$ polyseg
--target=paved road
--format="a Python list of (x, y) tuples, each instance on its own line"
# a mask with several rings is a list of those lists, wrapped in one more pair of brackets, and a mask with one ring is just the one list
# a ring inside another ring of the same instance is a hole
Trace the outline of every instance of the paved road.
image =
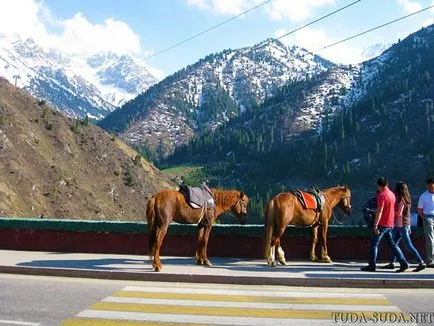
[[(29, 276), (0, 274), (0, 325), (80, 325), (134, 325), (138, 322), (148, 325), (158, 322), (164, 324), (174, 323), (185, 324), (191, 323), (237, 325), (338, 325), (333, 321), (340, 321), (350, 317), (359, 319), (408, 317), (404, 312), (434, 312), (434, 295), (432, 289), (355, 289), (333, 288), (306, 288), (275, 286), (258, 286), (211, 284), (201, 284), (141, 282)], [(419, 315), (421, 319), (429, 315)], [(380, 311), (388, 314), (379, 315)], [(431, 316), (434, 325), (434, 315)]]

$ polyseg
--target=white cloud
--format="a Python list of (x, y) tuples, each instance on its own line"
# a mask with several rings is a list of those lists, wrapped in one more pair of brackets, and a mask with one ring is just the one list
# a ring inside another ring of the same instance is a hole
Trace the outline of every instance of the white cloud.
[(37, 43), (46, 48), (56, 48), (74, 54), (90, 54), (102, 51), (111, 51), (118, 54), (143, 54), (139, 36), (124, 22), (110, 18), (106, 19), (103, 23), (97, 24), (92, 23), (81, 13), (77, 13), (68, 19), (62, 20), (56, 20), (42, 1), (32, 0), (0, 0), (0, 32), (7, 33), (15, 33), (19, 35), (23, 38), (33, 38)]
[(111, 51), (118, 54), (131, 53), (139, 54), (141, 50), (140, 40), (137, 34), (135, 34), (127, 24), (121, 21), (118, 21), (111, 18), (107, 19), (101, 24), (91, 24), (82, 13), (77, 13), (71, 18), (61, 22), (63, 28), (63, 32), (59, 39), (63, 46), (63, 49), (71, 53), (77, 52), (80, 53), (90, 53), (102, 51)]
[(256, 5), (261, 2), (258, 0), (199, 0), (187, 0), (187, 4), (190, 6), (194, 6), (201, 10), (211, 12), (216, 15), (235, 15), (239, 14)]
[[(302, 21), (312, 16), (314, 9), (335, 3), (335, 0), (273, 0), (272, 2), (264, 6), (266, 12), (272, 19), (279, 20), (288, 19), (295, 22)], [(262, 0), (187, 0), (188, 5), (196, 7), (201, 10), (211, 12), (216, 15), (237, 15), (263, 2)]]
[(30, 37), (40, 38), (47, 34), (43, 19), (46, 15), (46, 10), (43, 10), (43, 4), (32, 0), (14, 0), (8, 1), (2, 0), (0, 3), (0, 32), (5, 33), (16, 33), (25, 38)]
[(331, 5), (335, 3), (335, 0), (302, 0), (304, 1), (296, 0), (275, 0), (271, 3), (271, 7), (267, 10), (269, 14), (272, 18), (277, 20), (288, 19), (295, 22), (299, 22), (311, 17), (314, 9), (328, 5)]
[[(281, 41), (288, 45), (295, 45), (304, 48), (336, 63), (351, 64), (359, 63), (362, 60), (361, 53), (364, 49), (350, 47), (343, 43), (318, 52), (314, 52), (320, 49), (339, 40), (328, 36), (324, 30), (320, 28), (309, 28), (309, 27), (301, 30), (289, 37), (281, 39)], [(276, 30), (275, 36), (280, 37), (288, 31), (284, 29)]]
[(397, 0), (398, 4), (403, 7), (404, 11), (407, 13), (413, 13), (413, 12), (421, 10), (423, 7), (419, 2), (410, 0)]

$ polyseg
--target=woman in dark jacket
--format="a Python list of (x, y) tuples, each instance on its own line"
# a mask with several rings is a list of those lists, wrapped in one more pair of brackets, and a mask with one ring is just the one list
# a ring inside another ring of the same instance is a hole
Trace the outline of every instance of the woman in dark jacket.
[[(414, 246), (410, 237), (411, 232), (410, 221), (411, 202), (411, 198), (407, 184), (401, 182), (397, 182), (395, 189), (396, 202), (395, 217), (395, 226), (393, 232), (393, 239), (397, 245), (400, 241), (402, 239), (406, 248), (413, 256), (419, 264), (413, 271), (418, 272), (426, 268), (426, 265), (417, 250)], [(386, 265), (382, 268), (389, 269), (393, 269), (395, 268), (394, 264), (397, 258), (393, 255), (390, 260), (389, 264)]]

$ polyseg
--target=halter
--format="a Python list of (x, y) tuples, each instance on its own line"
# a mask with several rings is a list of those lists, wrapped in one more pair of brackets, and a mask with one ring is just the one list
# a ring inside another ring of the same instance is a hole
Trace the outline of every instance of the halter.
[(246, 209), (247, 209), (247, 206), (244, 201), (243, 198), (239, 198), (237, 202), (231, 207), (231, 211), (232, 210), (239, 204), (241, 208), (242, 213), (243, 212), (243, 208)]
[[(335, 222), (340, 225), (344, 224), (343, 223), (343, 220), (339, 221), (335, 214), (334, 210), (332, 210), (333, 218), (334, 222)], [(340, 200), (348, 200), (346, 201), (351, 202), (351, 197), (348, 195), (347, 195)], [(348, 209), (348, 206), (345, 206), (346, 209)]]

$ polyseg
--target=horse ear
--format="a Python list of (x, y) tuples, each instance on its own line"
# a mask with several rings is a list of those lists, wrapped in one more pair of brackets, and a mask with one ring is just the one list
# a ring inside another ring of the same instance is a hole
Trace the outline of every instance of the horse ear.
[(242, 191), (240, 191), (240, 198), (244, 198), (244, 192)]

